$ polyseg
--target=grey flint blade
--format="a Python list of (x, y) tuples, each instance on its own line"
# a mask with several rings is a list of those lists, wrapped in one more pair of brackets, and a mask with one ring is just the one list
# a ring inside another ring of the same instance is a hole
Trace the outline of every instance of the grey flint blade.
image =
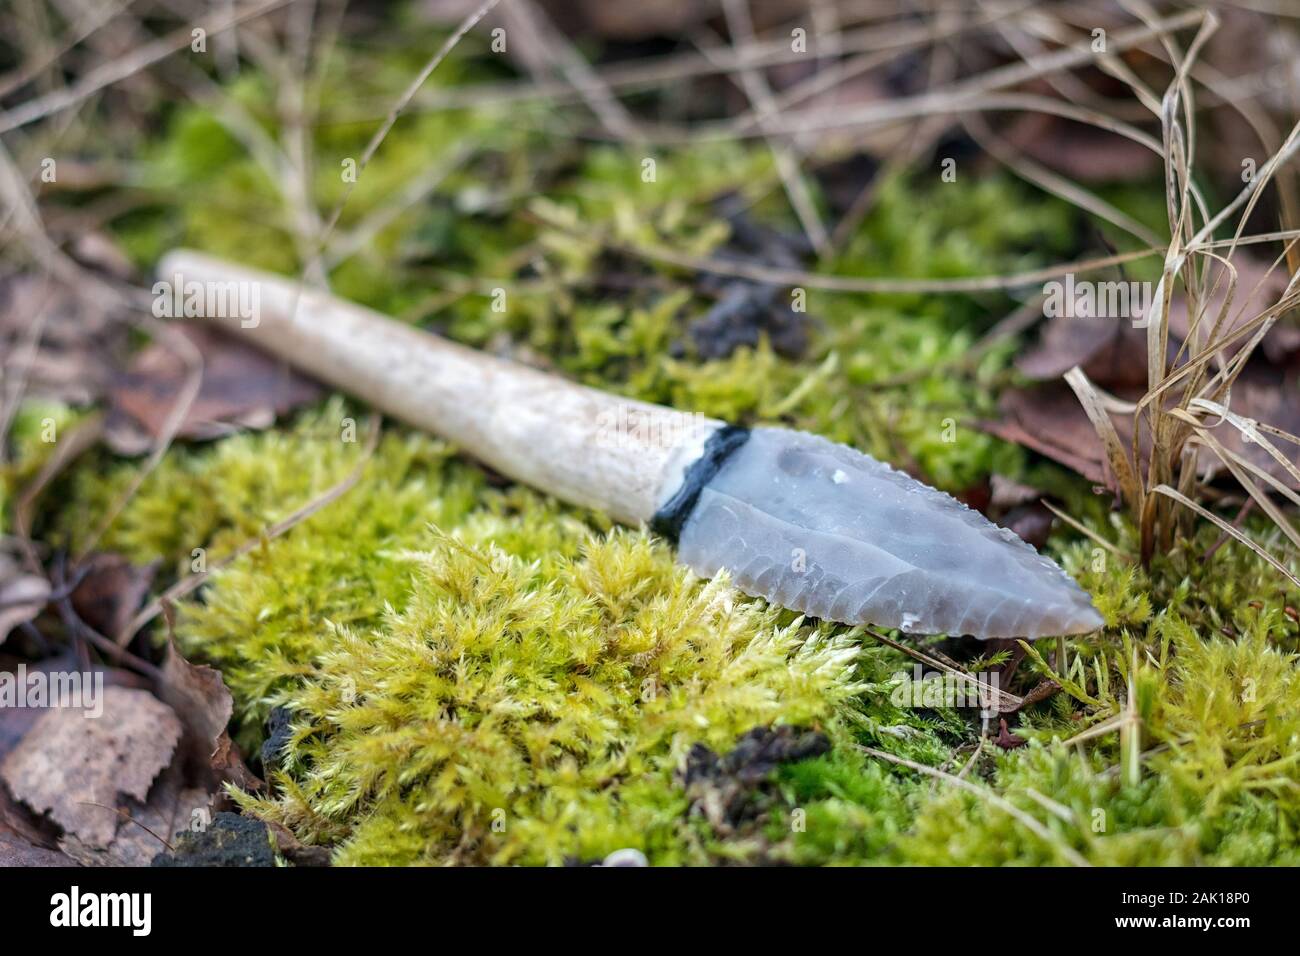
[(742, 591), (815, 617), (850, 624), (869, 624), (916, 633), (968, 634), (980, 638), (1036, 637), (1093, 631), (1104, 623), (1088, 597), (1061, 568), (1006, 529), (1001, 529), (954, 499), (852, 449), (806, 433), (761, 427), (730, 457), (703, 490), (680, 535), (680, 560), (706, 577), (726, 568)]

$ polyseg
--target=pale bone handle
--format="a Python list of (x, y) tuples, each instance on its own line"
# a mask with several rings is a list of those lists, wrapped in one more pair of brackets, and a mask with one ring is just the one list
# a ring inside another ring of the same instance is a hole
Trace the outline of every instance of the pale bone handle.
[(683, 469), (698, 456), (705, 440), (722, 422), (602, 392), (452, 343), (397, 322), (378, 313), (301, 285), (295, 280), (249, 269), (189, 250), (175, 250), (159, 264), (159, 279), (171, 287), (209, 289), (250, 282), (242, 291), (256, 297), (256, 325), (239, 317), (205, 316), (263, 350), (402, 421), (445, 438), (499, 472), (573, 504), (601, 509), (617, 520), (634, 525), (648, 520), (680, 484)]

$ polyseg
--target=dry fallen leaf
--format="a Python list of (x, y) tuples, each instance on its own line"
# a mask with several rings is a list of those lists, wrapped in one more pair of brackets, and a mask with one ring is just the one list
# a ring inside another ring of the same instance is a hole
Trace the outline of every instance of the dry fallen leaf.
[(105, 846), (93, 846), (73, 836), (65, 837), (59, 844), (61, 850), (72, 859), (85, 866), (147, 866), (160, 853), (173, 846), (178, 832), (206, 827), (215, 813), (216, 797), (203, 788), (186, 786), (178, 761), (162, 772), (150, 789), (148, 800), (143, 806), (131, 802), (125, 809), (126, 815), (111, 842)]
[[(1072, 391), (1062, 383), (1057, 382), (1029, 389), (1010, 389), (1003, 393), (998, 404), (1003, 417), (999, 421), (983, 423), (981, 427), (989, 433), (1037, 452), (1067, 467), (1096, 484), (1111, 484), (1108, 464), (1104, 448), (1085, 412)], [(1112, 416), (1124, 442), (1131, 439), (1131, 431), (1122, 430), (1120, 418)]]
[(16, 561), (4, 554), (0, 554), (0, 645), (13, 629), (36, 617), (47, 603), (51, 590), (49, 583), (44, 577), (24, 573)]
[(279, 853), (296, 866), (311, 867), (322, 867), (331, 865), (331, 850), (324, 846), (302, 844), (289, 829), (275, 821), (265, 820), (265, 823)]
[(67, 865), (70, 861), (56, 852), (57, 840), (41, 829), (39, 822), (29, 810), (15, 801), (4, 787), (0, 785), (0, 866)]
[[(1147, 378), (1146, 359), (1146, 332), (1123, 320), (1058, 316), (1047, 324), (1038, 342), (1023, 353), (1016, 361), (1016, 367), (1025, 376), (1036, 381), (1050, 381), (1058, 379), (1077, 364), (1091, 381), (1108, 390), (1145, 386)], [(1176, 345), (1171, 345), (1170, 358), (1176, 350)]]
[[(181, 438), (204, 440), (221, 437), (237, 429), (270, 427), (277, 416), (319, 399), (324, 393), (318, 384), (291, 370), (287, 365), (219, 330), (193, 325), (180, 325), (178, 330), (200, 350), (204, 365), (199, 393), (187, 413), (178, 433)], [(180, 356), (163, 344), (154, 343), (141, 351), (111, 390), (112, 405), (106, 430), (106, 441), (117, 454), (132, 455), (144, 453), (160, 435), (184, 387), (189, 372)]]
[[(981, 423), (982, 430), (1036, 452), (1067, 467), (1092, 482), (1116, 489), (1105, 449), (1075, 395), (1057, 382), (1031, 388), (1006, 390), (999, 401), (1001, 420)], [(1295, 400), (1300, 388), (1300, 369), (1282, 370), (1252, 363), (1240, 376), (1232, 391), (1231, 409), (1239, 415), (1295, 433), (1300, 432), (1300, 401)], [(1213, 433), (1220, 443), (1288, 485), (1298, 487), (1293, 477), (1258, 444), (1247, 443), (1235, 427), (1218, 424)], [(1131, 448), (1133, 422), (1131, 416), (1110, 415), (1125, 449)], [(1222, 470), (1217, 458), (1208, 448), (1198, 450), (1198, 464), (1205, 473)], [(1144, 427), (1140, 443), (1140, 471), (1145, 474), (1149, 452), (1148, 434)], [(1295, 464), (1300, 465), (1300, 457), (1292, 445), (1279, 441), (1274, 445)]]
[[(225, 729), (234, 705), (217, 670), (189, 664), (174, 648), (169, 648), (159, 692), (168, 704), (152, 700), (149, 710), (167, 714), (168, 738), (174, 747), (165, 758), (167, 766), (146, 786), (147, 797), (140, 799), (141, 788), (119, 787), (120, 801), (104, 800), (105, 787), (82, 808), (88, 815), (103, 814), (104, 830), (91, 833), (70, 830), (59, 840), (53, 824), (47, 824), (52, 834), (43, 833), (30, 809), (15, 802), (4, 803), (9, 791), (0, 785), (0, 844), (0, 861), (11, 855), (15, 865), (39, 865), (44, 856), (30, 851), (29, 846), (43, 852), (62, 851), (48, 859), (88, 866), (144, 866), (174, 843), (178, 831), (204, 829), (228, 801), (220, 787), (226, 780), (246, 788), (260, 788), (261, 782), (245, 768)], [(18, 749), (20, 742), (28, 747), (62, 746), (64, 736), (40, 728), (51, 712), (42, 708), (0, 708), (0, 780), (7, 771), (6, 755)], [(27, 673), (60, 671), (77, 667), (71, 656), (28, 666)], [(106, 698), (104, 716), (88, 723), (100, 724), (121, 718), (123, 711)], [(106, 681), (112, 684), (140, 679), (127, 671), (104, 671)], [(42, 811), (52, 800), (34, 803)], [(107, 568), (118, 568), (117, 562), (109, 562)], [(82, 729), (73, 725), (70, 734)], [(103, 839), (113, 825), (111, 837)]]
[[(1018, 371), (1036, 381), (1053, 381), (1078, 364), (1092, 383), (1111, 391), (1145, 387), (1147, 380), (1146, 355), (1146, 328), (1135, 327), (1130, 319), (1085, 317), (1061, 315), (1050, 319), (1038, 340), (1015, 361)], [(1231, 260), (1237, 271), (1237, 283), (1232, 304), (1217, 337), (1224, 337), (1258, 315), (1281, 295), (1289, 281), (1284, 266), (1270, 271), (1268, 265), (1240, 255)], [(1280, 363), (1300, 349), (1300, 329), (1286, 321), (1275, 324), (1261, 344), (1260, 351), (1267, 360)], [(1170, 304), (1168, 360), (1174, 361), (1189, 330), (1187, 298), (1179, 293)], [(1213, 297), (1203, 306), (1202, 333), (1208, 336), (1226, 296), (1229, 276), (1219, 269), (1211, 276), (1210, 287), (1222, 277)], [(1224, 350), (1225, 358), (1235, 353), (1240, 343)], [(1186, 353), (1178, 361), (1186, 361)]]
[(124, 555), (102, 552), (88, 556), (79, 570), (86, 570), (71, 595), (72, 606), (83, 621), (102, 634), (114, 637), (124, 629), (141, 605), (153, 581), (158, 561), (144, 567), (133, 565)]
[[(1000, 400), (1001, 420), (984, 425), (986, 431), (1051, 458), (1096, 483), (1114, 486), (1104, 447), (1076, 398), (1056, 380), (1077, 363), (1092, 383), (1124, 400), (1137, 400), (1146, 389), (1146, 331), (1124, 321), (1058, 316), (1049, 322), (1039, 340), (1016, 361), (1019, 372), (1045, 385), (1005, 391)], [(1300, 432), (1300, 369), (1293, 358), (1300, 349), (1300, 330), (1285, 321), (1274, 326), (1232, 387), (1229, 404), (1234, 413), (1294, 433)], [(1222, 337), (1252, 319), (1281, 294), (1288, 280), (1285, 270), (1241, 255), (1233, 258), (1238, 286), (1217, 337)], [(1231, 426), (1217, 426), (1214, 437), (1228, 448), (1287, 484), (1297, 486), (1292, 476), (1259, 445), (1246, 442), (1240, 432)], [(1168, 359), (1172, 364), (1188, 332), (1187, 298), (1179, 294), (1170, 305)], [(1222, 282), (1204, 308), (1203, 327), (1207, 335), (1227, 295), (1227, 275), (1221, 269), (1211, 276), (1211, 286), (1222, 275)], [(1133, 424), (1131, 416), (1110, 415), (1125, 449), (1131, 446)], [(1205, 476), (1222, 468), (1212, 451), (1200, 448), (1198, 462)], [(1144, 473), (1148, 439), (1143, 429), (1139, 468)], [(1296, 463), (1296, 448), (1283, 442), (1278, 449)], [(1225, 359), (1236, 351), (1236, 346), (1223, 350)], [(1188, 359), (1185, 350), (1178, 362)]]
[(0, 766), (0, 778), (15, 796), (38, 812), (43, 812), (83, 843), (104, 848), (112, 842), (123, 819), (115, 810), (120, 794), (145, 802), (152, 782), (169, 762), (182, 736), (182, 724), (173, 711), (146, 691), (109, 686), (102, 690), (102, 715), (88, 718), (88, 711), (63, 706), (44, 711)]
[(246, 768), (226, 729), (233, 711), (233, 700), (218, 670), (204, 665), (194, 665), (185, 659), (170, 640), (163, 668), (164, 681), (159, 690), (160, 696), (172, 708), (184, 727), (184, 741), (181, 756), (187, 764), (192, 779), (207, 781), (214, 788), (227, 781), (246, 789), (262, 787), (261, 781)]
[(34, 845), (18, 838), (10, 837), (0, 832), (0, 867), (65, 867), (73, 864), (73, 860), (59, 852)]
[[(84, 406), (92, 403), (106, 390), (111, 380), (113, 356), (119, 352), (127, 338), (124, 324), (112, 321), (108, 312), (41, 276), (20, 275), (0, 280), (0, 366), (8, 366), (10, 362), (22, 362), (25, 394)], [(34, 352), (29, 351), (34, 321), (43, 320)]]
[(181, 744), (168, 768), (158, 776), (144, 805), (128, 807), (129, 816), (108, 846), (93, 846), (72, 836), (61, 841), (60, 848), (76, 861), (88, 866), (148, 866), (158, 854), (174, 846), (181, 831), (202, 832), (228, 803), (220, 785), (228, 781), (246, 789), (260, 788), (262, 782), (246, 769), (226, 730), (234, 704), (218, 670), (190, 663), (169, 642), (159, 694), (171, 706), (184, 727)]

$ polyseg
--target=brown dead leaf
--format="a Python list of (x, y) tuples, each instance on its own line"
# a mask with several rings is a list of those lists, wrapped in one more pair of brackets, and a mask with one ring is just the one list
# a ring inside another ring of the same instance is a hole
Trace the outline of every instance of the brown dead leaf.
[(0, 867), (64, 867), (73, 865), (74, 861), (60, 852), (37, 846), (15, 837), (8, 836), (0, 831)]
[(170, 640), (159, 695), (171, 706), (183, 725), (182, 743), (169, 767), (158, 777), (144, 806), (133, 805), (128, 808), (128, 818), (109, 846), (101, 848), (84, 844), (74, 838), (63, 841), (60, 848), (85, 865), (148, 865), (161, 852), (170, 850), (184, 833), (203, 834), (228, 801), (220, 785), (229, 781), (244, 789), (259, 789), (263, 784), (244, 765), (226, 730), (234, 703), (217, 669), (189, 663)]
[(998, 747), (1008, 750), (1027, 745), (1028, 741), (1017, 736), (1008, 729), (1008, 725), (1006, 719), (1000, 719), (999, 724), (999, 732), (995, 742)]
[[(47, 688), (53, 675), (80, 672), (83, 666), (74, 650), (69, 649), (58, 655), (34, 663), (17, 660), (5, 661), (0, 670), (0, 764), (19, 744), (46, 711), (45, 703), (37, 704), (29, 699), (19, 699), (18, 684), (25, 681), (29, 695), (36, 682), (36, 675), (41, 674)], [(145, 679), (131, 671), (92, 665), (91, 674), (101, 675), (104, 685), (144, 690), (148, 685)]]
[[(982, 430), (1048, 457), (1095, 483), (1117, 490), (1103, 444), (1083, 409), (1069, 389), (1056, 382), (1025, 389), (1008, 389), (998, 402), (1002, 417), (999, 421), (981, 423)], [(1253, 361), (1240, 375), (1232, 390), (1231, 409), (1241, 416), (1300, 434), (1300, 368), (1282, 369)], [(1260, 445), (1246, 442), (1240, 432), (1230, 425), (1218, 425), (1213, 434), (1223, 445), (1294, 488), (1298, 483)], [(1110, 414), (1124, 448), (1131, 448), (1133, 417)], [(1221, 470), (1217, 457), (1206, 448), (1198, 449), (1198, 465), (1206, 475)], [(1140, 442), (1140, 472), (1144, 474), (1149, 454), (1148, 434), (1144, 427)], [(1282, 441), (1274, 445), (1295, 464), (1300, 464), (1300, 456), (1295, 447)]]
[(169, 762), (182, 736), (182, 724), (173, 711), (146, 691), (105, 686), (101, 695), (102, 715), (90, 716), (93, 711), (62, 707), (46, 709), (0, 766), (0, 778), (15, 796), (38, 812), (48, 813), (65, 831), (92, 847), (110, 846), (122, 821), (114, 809), (121, 794), (144, 802), (153, 781)]
[(96, 846), (69, 835), (59, 842), (60, 849), (72, 859), (84, 866), (147, 866), (160, 853), (168, 850), (175, 842), (178, 833), (207, 826), (215, 813), (216, 796), (203, 788), (186, 786), (183, 773), (178, 762), (173, 762), (158, 778), (150, 789), (148, 800), (143, 806), (134, 801), (126, 801), (118, 830), (107, 846)]
[(35, 618), (46, 605), (51, 591), (49, 582), (43, 577), (23, 572), (18, 562), (6, 554), (0, 553), (0, 645), (13, 629)]
[[(1017, 360), (1017, 368), (1030, 378), (1047, 383), (1035, 388), (1007, 390), (1000, 400), (1002, 419), (985, 427), (991, 433), (1045, 455), (1096, 483), (1114, 486), (1104, 448), (1078, 401), (1054, 381), (1078, 363), (1092, 382), (1122, 399), (1135, 400), (1144, 392), (1146, 380), (1146, 332), (1127, 322), (1089, 318), (1056, 317), (1048, 324), (1039, 341)], [(1300, 349), (1300, 329), (1284, 321), (1272, 329), (1233, 386), (1229, 404), (1235, 414), (1300, 434), (1300, 368), (1294, 360)], [(1286, 271), (1240, 255), (1232, 258), (1238, 274), (1234, 298), (1218, 336), (1223, 336), (1244, 325), (1277, 299), (1288, 282)], [(1246, 442), (1237, 429), (1220, 425), (1214, 435), (1225, 446), (1291, 486), (1298, 483), (1259, 445)], [(1189, 327), (1187, 298), (1179, 294), (1170, 305), (1168, 361), (1187, 361), (1187, 354), (1177, 357)], [(1220, 286), (1203, 310), (1202, 327), (1207, 335), (1226, 297), (1228, 276), (1220, 271), (1211, 277), (1211, 287), (1222, 273)], [(1131, 416), (1110, 415), (1124, 447), (1131, 446), (1133, 424)], [(1214, 474), (1221, 467), (1213, 453), (1203, 447), (1198, 452), (1202, 474)], [(1147, 436), (1143, 429), (1140, 470), (1145, 471)], [(1295, 448), (1283, 442), (1280, 450), (1296, 462)], [(1225, 358), (1235, 353), (1239, 345), (1224, 350)]]
[[(99, 810), (105, 819), (116, 818), (116, 829), (108, 843), (70, 831), (59, 840), (53, 824), (47, 824), (52, 833), (42, 833), (39, 820), (27, 808), (15, 802), (5, 803), (9, 791), (0, 785), (0, 841), (62, 851), (64, 865), (74, 862), (87, 866), (147, 866), (182, 830), (203, 829), (227, 802), (219, 784), (227, 778), (248, 787), (260, 783), (250, 774), (242, 775), (234, 769), (217, 772), (217, 768), (243, 768), (224, 730), (232, 705), (216, 671), (209, 668), (192, 668), (177, 656), (164, 670), (170, 689), (168, 694), (176, 703), (175, 719), (182, 725), (179, 746), (148, 789), (145, 801), (124, 793), (116, 804), (94, 799), (110, 809)], [(50, 711), (40, 708), (0, 707), (0, 761), (33, 731)], [(76, 669), (75, 658), (70, 655), (27, 666), (27, 673)], [(128, 671), (105, 670), (104, 681), (111, 685), (139, 679)], [(104, 716), (91, 724), (114, 718), (106, 707)], [(166, 709), (165, 704), (155, 702), (155, 707)]]
[(279, 853), (296, 866), (311, 867), (320, 867), (329, 866), (331, 862), (331, 851), (328, 847), (301, 843), (290, 830), (277, 822), (265, 820), (264, 821)]
[(1020, 709), (1034, 705), (1055, 695), (1060, 690), (1060, 686), (1056, 681), (1045, 679), (1040, 681), (1025, 695)]
[[(1019, 444), (1062, 464), (1096, 484), (1112, 484), (1105, 450), (1086, 414), (1071, 390), (1061, 382), (1028, 389), (1011, 389), (1004, 392), (999, 402), (1002, 420), (982, 424), (984, 430), (1004, 440)], [(1124, 442), (1131, 440), (1131, 426), (1112, 416)]]
[[(30, 810), (13, 799), (4, 786), (0, 786), (0, 844), (7, 843), (19, 846), (37, 847), (46, 850), (54, 850), (57, 846), (57, 837), (42, 828), (40, 820), (33, 815)], [(3, 859), (3, 849), (0, 849), (0, 859)]]
[(189, 663), (170, 639), (163, 668), (164, 681), (159, 690), (160, 696), (174, 711), (185, 728), (181, 755), (193, 779), (206, 782), (214, 788), (223, 782), (231, 782), (244, 789), (259, 789), (263, 784), (245, 765), (227, 730), (233, 711), (233, 700), (216, 668)]
[(143, 567), (133, 565), (125, 556), (115, 553), (99, 552), (86, 557), (84, 566), (88, 569), (71, 595), (72, 604), (79, 617), (99, 633), (114, 637), (124, 630), (148, 593), (158, 566), (158, 561)]
[[(24, 274), (0, 280), (0, 365), (6, 374), (15, 369), (10, 363), (21, 363), (25, 381), (24, 394), (79, 405), (90, 405), (106, 391), (112, 379), (113, 356), (123, 348), (127, 330), (104, 311), (44, 277)], [(33, 354), (27, 346), (33, 322), (43, 315), (44, 322)]]
[[(1027, 349), (1016, 361), (1018, 371), (1037, 382), (1057, 379), (1077, 364), (1092, 382), (1109, 391), (1145, 387), (1147, 380), (1146, 355), (1146, 330), (1125, 319), (1061, 316), (1050, 319), (1037, 343)], [(1226, 336), (1251, 320), (1280, 297), (1289, 280), (1284, 266), (1270, 271), (1268, 265), (1239, 254), (1231, 260), (1237, 271), (1237, 283), (1232, 304), (1217, 337)], [(1277, 323), (1261, 343), (1261, 353), (1270, 361), (1282, 363), (1300, 349), (1300, 328), (1286, 321)], [(1168, 361), (1172, 364), (1189, 330), (1187, 296), (1179, 294), (1170, 303)], [(1219, 281), (1212, 300), (1202, 306), (1201, 333), (1207, 337), (1226, 298), (1229, 275), (1220, 267), (1210, 278), (1211, 289)], [(1244, 341), (1224, 350), (1225, 357), (1233, 355)]]
[[(1058, 380), (1072, 367), (1079, 365), (1092, 382), (1110, 391), (1123, 388), (1144, 387), (1147, 380), (1146, 357), (1146, 331), (1125, 320), (1057, 316), (1048, 322), (1038, 342), (1023, 353), (1016, 361), (1016, 367), (1022, 374), (1036, 381)], [(1171, 344), (1169, 358), (1176, 353), (1176, 344)]]
[[(324, 393), (318, 384), (295, 372), (286, 364), (225, 333), (210, 328), (191, 324), (177, 327), (202, 353), (204, 365), (200, 390), (177, 434), (184, 439), (207, 440), (221, 437), (237, 429), (269, 427), (278, 416), (319, 399)], [(187, 370), (179, 354), (156, 342), (140, 352), (112, 389), (112, 404), (105, 439), (117, 454), (131, 455), (144, 453), (161, 433), (186, 382)]]

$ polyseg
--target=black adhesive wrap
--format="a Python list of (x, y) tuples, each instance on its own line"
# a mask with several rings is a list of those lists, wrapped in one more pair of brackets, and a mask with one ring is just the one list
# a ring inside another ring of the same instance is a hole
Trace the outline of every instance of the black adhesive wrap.
[(659, 534), (676, 541), (685, 523), (694, 509), (702, 490), (717, 473), (730, 456), (750, 438), (750, 431), (744, 427), (727, 425), (717, 429), (706, 441), (701, 455), (686, 468), (680, 487), (651, 518), (650, 527)]

